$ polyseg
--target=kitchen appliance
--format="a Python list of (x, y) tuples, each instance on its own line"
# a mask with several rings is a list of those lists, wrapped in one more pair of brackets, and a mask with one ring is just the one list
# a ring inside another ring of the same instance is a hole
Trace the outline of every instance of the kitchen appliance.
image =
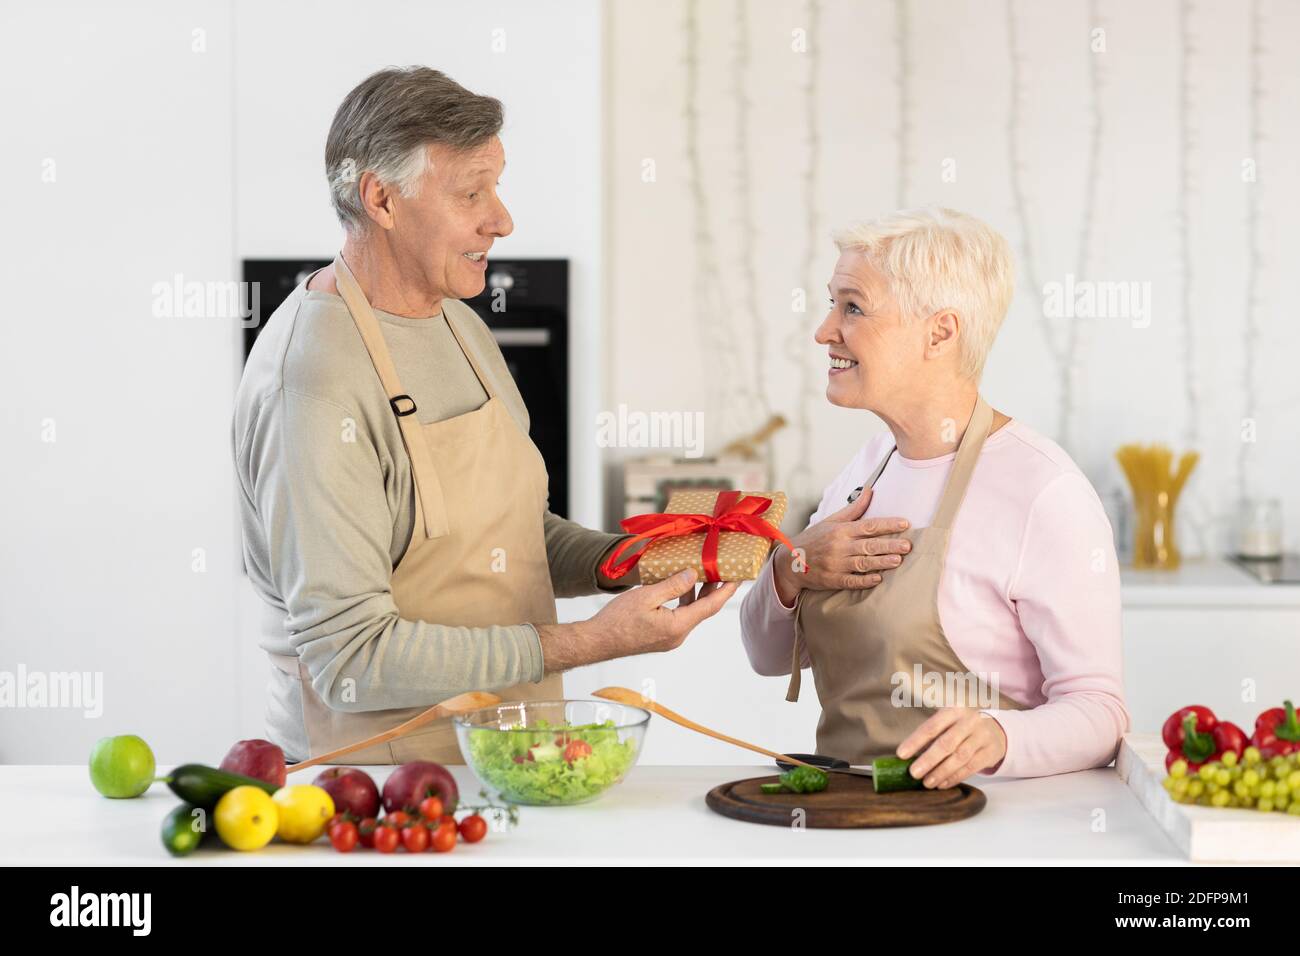
[[(494, 335), (530, 414), (530, 435), (545, 460), (549, 475), (550, 511), (565, 517), (569, 512), (568, 259), (503, 259), (490, 260), (484, 292), (465, 301), (485, 322)], [(244, 358), (246, 359), (264, 322), (312, 271), (329, 264), (333, 258), (320, 257), (304, 259), (251, 259), (243, 261), (243, 282), (258, 284), (260, 314), (244, 324)]]
[(649, 513), (662, 513), (672, 492), (679, 490), (695, 490), (722, 491), (738, 489), (767, 487), (769, 469), (765, 461), (737, 458), (675, 459), (669, 456), (657, 456), (625, 462), (624, 467), (624, 517)]
[(1300, 554), (1288, 553), (1273, 559), (1253, 559), (1235, 555), (1229, 556), (1231, 561), (1263, 583), (1270, 584), (1300, 584)]

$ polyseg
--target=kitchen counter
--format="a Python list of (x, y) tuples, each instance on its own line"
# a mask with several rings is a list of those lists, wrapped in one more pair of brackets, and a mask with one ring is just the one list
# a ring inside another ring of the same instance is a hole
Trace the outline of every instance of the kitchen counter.
[(1285, 583), (1264, 584), (1237, 565), (1223, 558), (1214, 557), (1187, 560), (1175, 571), (1139, 570), (1129, 567), (1121, 567), (1121, 596), (1124, 609), (1165, 608), (1195, 608), (1300, 609), (1300, 585)]
[[(719, 782), (772, 772), (761, 766), (637, 766), (625, 781), (592, 803), (578, 807), (521, 808), (519, 827), (503, 833), (490, 832), (482, 844), (458, 846), (451, 854), (387, 855), (359, 848), (351, 854), (339, 854), (324, 841), (309, 847), (274, 844), (255, 854), (207, 848), (179, 861), (168, 856), (159, 840), (162, 817), (179, 802), (162, 783), (135, 800), (109, 800), (94, 793), (84, 766), (0, 766), (0, 864), (121, 865), (188, 865), (509, 865), (571, 862), (738, 863), (757, 864), (797, 860), (883, 864), (946, 864), (1011, 863), (1096, 865), (1185, 863), (1184, 859), (1112, 768), (1031, 780), (979, 781), (989, 798), (985, 810), (966, 821), (930, 827), (865, 830), (793, 830), (734, 821), (711, 812), (705, 805), (705, 793)], [(472, 800), (479, 788), (468, 768), (453, 768), (465, 796)], [(372, 768), (380, 785), (392, 768)]]

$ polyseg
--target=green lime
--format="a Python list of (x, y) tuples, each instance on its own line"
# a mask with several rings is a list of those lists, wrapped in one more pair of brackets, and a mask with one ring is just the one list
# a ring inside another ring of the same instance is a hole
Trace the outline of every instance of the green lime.
[(112, 798), (132, 798), (143, 794), (153, 782), (156, 768), (154, 756), (148, 744), (138, 736), (132, 735), (100, 738), (92, 750), (89, 766), (91, 780), (96, 790), (104, 796)]

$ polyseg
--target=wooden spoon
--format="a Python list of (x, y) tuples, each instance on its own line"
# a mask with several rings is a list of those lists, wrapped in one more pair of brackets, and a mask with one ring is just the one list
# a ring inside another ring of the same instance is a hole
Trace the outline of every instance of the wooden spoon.
[(409, 733), (438, 719), (487, 707), (501, 702), (501, 697), (488, 692), (474, 691), (461, 694), (447, 699), (394, 728), (371, 737), (287, 767), (285, 773), (291, 773), (327, 762), (368, 747), (388, 742)]
[(619, 687), (607, 687), (594, 692), (593, 696), (649, 710), (670, 721), (694, 731), (730, 744), (792, 764), (825, 771), (830, 768), (819, 767), (780, 753), (723, 734), (694, 722), (635, 691)]

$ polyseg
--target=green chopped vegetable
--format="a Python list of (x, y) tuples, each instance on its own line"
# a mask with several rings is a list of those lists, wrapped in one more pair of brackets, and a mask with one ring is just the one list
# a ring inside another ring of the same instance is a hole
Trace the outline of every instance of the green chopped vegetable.
[(779, 778), (780, 784), (790, 792), (801, 793), (812, 793), (824, 791), (828, 785), (828, 776), (826, 772), (810, 766), (797, 766), (781, 774)]
[(635, 739), (622, 740), (611, 719), (603, 723), (574, 726), (551, 726), (547, 721), (539, 721), (532, 727), (513, 727), (508, 733), (495, 729), (474, 728), (467, 732), (472, 767), (478, 776), (508, 800), (530, 805), (550, 805), (579, 803), (594, 797), (621, 780), (636, 758)]
[(775, 782), (773, 783), (760, 783), (760, 791), (767, 794), (775, 794), (785, 792), (785, 788), (780, 782)]

